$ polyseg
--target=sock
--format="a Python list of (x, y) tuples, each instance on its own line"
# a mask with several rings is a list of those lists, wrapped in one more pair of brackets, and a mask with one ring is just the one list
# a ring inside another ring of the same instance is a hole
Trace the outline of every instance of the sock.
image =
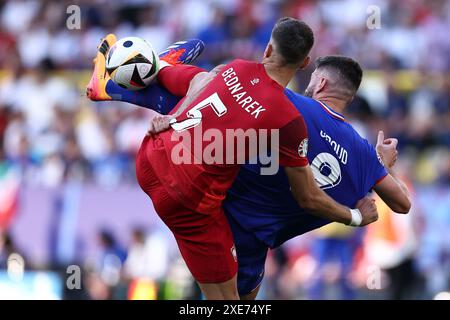
[(143, 89), (135, 91), (128, 90), (121, 87), (116, 84), (111, 80), (109, 80), (106, 85), (106, 93), (115, 101), (121, 101), (131, 103), (145, 108), (150, 109), (162, 114), (168, 114), (176, 105), (181, 99), (181, 98), (174, 95), (161, 86), (156, 83), (152, 83), (147, 87)]

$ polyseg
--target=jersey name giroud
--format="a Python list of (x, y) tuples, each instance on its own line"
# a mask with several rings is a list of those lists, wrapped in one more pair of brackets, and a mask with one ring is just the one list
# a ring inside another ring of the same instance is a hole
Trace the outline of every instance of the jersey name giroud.
[(320, 136), (328, 142), (331, 146), (336, 154), (338, 158), (341, 162), (343, 165), (347, 164), (348, 154), (347, 150), (331, 138), (332, 137), (322, 130), (320, 130)]
[(248, 96), (247, 91), (243, 91), (243, 87), (239, 80), (236, 73), (232, 67), (221, 73), (226, 86), (235, 100), (242, 108), (256, 119), (261, 115), (259, 114), (267, 110), (263, 106), (249, 95)]

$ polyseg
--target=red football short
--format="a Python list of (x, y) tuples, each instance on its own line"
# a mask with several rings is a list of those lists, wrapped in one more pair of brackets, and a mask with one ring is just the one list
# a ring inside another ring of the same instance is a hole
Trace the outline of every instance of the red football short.
[(172, 198), (157, 177), (146, 153), (146, 144), (152, 138), (145, 137), (136, 159), (136, 171), (137, 179), (142, 189), (151, 199), (155, 209), (159, 216), (173, 233), (178, 244), (181, 254), (194, 278), (201, 283), (220, 283), (230, 280), (237, 272), (237, 262), (232, 233), (223, 210), (219, 214), (209, 215), (196, 212), (188, 208)]

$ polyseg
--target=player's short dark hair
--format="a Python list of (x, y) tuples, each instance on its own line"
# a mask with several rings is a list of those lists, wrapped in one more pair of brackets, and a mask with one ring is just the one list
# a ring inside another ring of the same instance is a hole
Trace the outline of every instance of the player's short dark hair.
[(339, 77), (339, 83), (354, 92), (358, 90), (362, 80), (363, 72), (358, 62), (353, 59), (349, 57), (341, 56), (324, 56), (316, 59), (315, 64), (316, 69), (320, 69), (325, 68), (330, 69), (334, 72), (336, 72)]
[(275, 42), (277, 51), (281, 56), (285, 64), (299, 64), (307, 57), (314, 43), (314, 37), (312, 29), (305, 23), (299, 20), (289, 17), (283, 17), (278, 20), (272, 31), (272, 38)]

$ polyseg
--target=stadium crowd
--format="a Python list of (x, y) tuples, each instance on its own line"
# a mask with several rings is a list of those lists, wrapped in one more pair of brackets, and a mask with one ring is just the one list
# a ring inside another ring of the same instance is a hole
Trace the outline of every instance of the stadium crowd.
[[(351, 105), (347, 116), (361, 134), (374, 144), (378, 129), (383, 129), (387, 136), (398, 137), (400, 155), (396, 170), (408, 181), (413, 194), (413, 210), (407, 217), (392, 216), (380, 202), (380, 221), (362, 231), (334, 225), (292, 241), (271, 253), (267, 266), (267, 277), (261, 296), (265, 298), (381, 298), (433, 298), (437, 293), (450, 290), (450, 36), (450, 1), (446, 0), (324, 0), (250, 0), (154, 0), (112, 1), (96, 0), (62, 1), (7, 0), (0, 3), (0, 188), (7, 188), (13, 170), (20, 186), (31, 185), (47, 188), (56, 188), (73, 181), (109, 188), (124, 184), (135, 184), (134, 156), (147, 129), (151, 112), (120, 103), (92, 103), (84, 97), (83, 87), (87, 83), (95, 50), (100, 38), (112, 31), (120, 38), (131, 35), (146, 38), (159, 52), (176, 40), (197, 37), (205, 42), (206, 50), (196, 63), (207, 69), (236, 57), (255, 60), (260, 58), (274, 22), (279, 16), (293, 16), (304, 20), (314, 29), (316, 40), (311, 57), (332, 54), (348, 55), (359, 61), (366, 72), (360, 94)], [(118, 243), (110, 231), (98, 230), (103, 257), (98, 267), (93, 267), (87, 281), (87, 298), (127, 297), (121, 293), (123, 284), (154, 290), (154, 295), (143, 295), (148, 298), (192, 297), (198, 294), (181, 264), (172, 262), (178, 255), (152, 251), (155, 247), (164, 248), (170, 238), (155, 231), (147, 234), (147, 230), (129, 230), (133, 240), (128, 246)], [(8, 254), (17, 249), (8, 231), (8, 221), (2, 222), (1, 215), (4, 203), (0, 203), (0, 228), (4, 226), (0, 243), (0, 268), (6, 268)], [(384, 286), (368, 291), (367, 269), (374, 265), (380, 267)], [(73, 2), (81, 8), (80, 29), (67, 29), (66, 20), (73, 13), (65, 11)], [(304, 89), (313, 66), (298, 75), (292, 87), (300, 92)], [(114, 270), (110, 265), (123, 265), (123, 270), (118, 270), (123, 280), (109, 282), (115, 273), (103, 276), (103, 272)], [(380, 9), (380, 26), (370, 29), (366, 21)], [(151, 282), (132, 282), (142, 278), (157, 281), (158, 285)], [(110, 260), (111, 254), (119, 259), (119, 263)]]

